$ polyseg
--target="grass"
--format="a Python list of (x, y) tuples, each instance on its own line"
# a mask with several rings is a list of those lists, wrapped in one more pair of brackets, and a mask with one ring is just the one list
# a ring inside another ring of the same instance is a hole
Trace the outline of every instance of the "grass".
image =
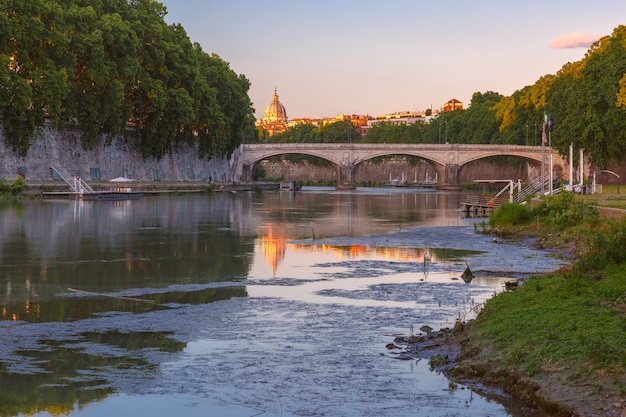
[(503, 293), (488, 302), (473, 325), (476, 330), (474, 337), (499, 352), (500, 360), (504, 365), (519, 368), (525, 375), (534, 376), (560, 367), (574, 369), (585, 375), (592, 375), (600, 370), (619, 375), (626, 374), (626, 317), (624, 309), (626, 302), (626, 264), (607, 269), (605, 277), (599, 280), (579, 274), (561, 273), (532, 278), (517, 290)]
[(603, 185), (603, 194), (577, 195), (576, 198), (578, 199), (592, 205), (609, 207), (622, 209), (626, 209), (626, 184), (620, 186), (620, 194), (617, 194), (617, 185)]
[(619, 220), (601, 218), (594, 211), (593, 206), (605, 204), (612, 197), (626, 207), (626, 201), (616, 195), (591, 198), (569, 195), (547, 198), (538, 208), (524, 210), (510, 206), (499, 208), (490, 219), (491, 231), (506, 229), (508, 235), (535, 235), (544, 248), (564, 247), (578, 255), (571, 268), (543, 276), (532, 277), (516, 290), (502, 293), (490, 299), (470, 327), (468, 344), (464, 348), (468, 355), (489, 361), (493, 366), (516, 371), (531, 378), (554, 372), (562, 373), (564, 382), (575, 384), (592, 384), (605, 393), (610, 390), (626, 396), (626, 283), (626, 218)]

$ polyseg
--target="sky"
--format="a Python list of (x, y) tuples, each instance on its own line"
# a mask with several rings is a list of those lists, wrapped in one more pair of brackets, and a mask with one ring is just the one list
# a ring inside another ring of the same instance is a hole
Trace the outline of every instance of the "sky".
[(468, 107), (473, 93), (493, 91), (508, 96), (548, 74), (556, 74), (563, 65), (583, 59), (591, 43), (602, 36), (610, 35), (615, 27), (626, 23), (626, 0), (532, 0), (507, 2), (500, 0), (389, 0), (385, 1), (355, 0), (160, 0), (167, 8), (166, 23), (181, 23), (192, 42), (200, 44), (206, 53), (219, 55), (238, 74), (242, 74), (252, 83), (249, 92), (257, 119), (261, 117), (276, 90), (289, 118), (327, 118), (341, 114), (378, 115), (396, 112), (438, 109), (453, 97)]

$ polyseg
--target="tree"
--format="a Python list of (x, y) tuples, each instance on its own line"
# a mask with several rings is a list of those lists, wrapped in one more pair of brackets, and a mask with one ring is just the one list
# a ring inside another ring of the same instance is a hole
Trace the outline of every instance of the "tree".
[[(254, 128), (253, 110), (248, 94), (250, 83), (244, 76), (235, 74), (219, 57), (205, 54), (199, 45), (192, 44), (182, 26), (165, 24), (166, 7), (153, 0), (15, 0), (0, 17), (0, 114), (7, 142), (23, 156), (27, 153), (34, 133), (44, 125), (46, 118), (58, 125), (76, 126), (80, 130), (83, 149), (92, 149), (104, 134), (109, 139), (122, 135), (133, 140), (145, 157), (161, 157), (183, 141), (198, 146), (200, 156), (229, 155), (245, 139), (252, 141), (259, 137)], [(128, 128), (129, 122), (134, 128), (132, 135)]]

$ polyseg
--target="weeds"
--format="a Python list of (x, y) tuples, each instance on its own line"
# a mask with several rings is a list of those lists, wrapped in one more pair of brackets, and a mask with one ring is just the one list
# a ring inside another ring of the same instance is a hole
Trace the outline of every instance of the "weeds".
[(5, 179), (0, 179), (0, 194), (8, 194), (17, 195), (23, 193), (26, 187), (26, 183), (23, 177), (19, 176), (10, 184), (8, 184)]
[(497, 226), (514, 226), (526, 224), (532, 219), (532, 214), (527, 205), (525, 205), (514, 203), (504, 203), (497, 208), (490, 216), (489, 222), (492, 227)]
[[(472, 326), (472, 343), (467, 349), (497, 352), (501, 362), (532, 376), (557, 369), (576, 370), (577, 375), (596, 375), (606, 372), (606, 378), (599, 379), (598, 387), (614, 378), (626, 373), (626, 258), (626, 218), (619, 221), (607, 219), (601, 221), (596, 209), (586, 202), (574, 199), (570, 192), (545, 199), (536, 209), (530, 210), (520, 205), (502, 205), (492, 215), (489, 222), (493, 229), (508, 228), (516, 233), (520, 231), (541, 232), (543, 247), (559, 245), (569, 241), (570, 247), (583, 247), (583, 252), (573, 264), (571, 271), (530, 278), (514, 292), (501, 293), (488, 301)], [(626, 390), (623, 380), (617, 389)]]

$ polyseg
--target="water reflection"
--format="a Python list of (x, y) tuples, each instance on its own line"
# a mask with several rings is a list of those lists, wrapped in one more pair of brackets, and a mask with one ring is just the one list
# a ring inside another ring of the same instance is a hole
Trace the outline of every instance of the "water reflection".
[[(78, 335), (76, 340), (59, 342), (40, 339), (38, 349), (26, 349), (19, 351), (19, 359), (12, 363), (3, 363), (0, 375), (0, 415), (9, 416), (24, 414), (29, 415), (46, 410), (53, 415), (68, 413), (76, 407), (80, 407), (95, 401), (100, 401), (113, 393), (115, 389), (111, 381), (111, 376), (122, 370), (129, 370), (136, 373), (151, 373), (155, 370), (153, 365), (141, 355), (141, 351), (152, 350), (173, 353), (183, 351), (185, 344), (171, 338), (169, 333), (155, 332), (122, 333), (115, 331), (103, 333), (86, 333)], [(108, 345), (111, 349), (101, 350), (100, 344)]]
[(102, 310), (143, 312), (152, 310), (157, 307), (127, 300), (99, 297), (67, 297), (67, 288), (94, 293), (109, 293), (135, 288), (158, 288), (181, 283), (205, 283), (231, 280), (233, 275), (247, 275), (254, 238), (238, 234), (231, 227), (233, 214), (242, 201), (230, 199), (175, 199), (169, 201), (159, 198), (137, 201), (96, 202), (92, 201), (41, 201), (5, 207), (0, 221), (0, 232), (3, 237), (0, 247), (0, 272), (3, 276), (0, 317), (5, 320), (48, 321), (60, 321), (80, 319)]
[[(384, 399), (379, 385), (396, 377), (381, 360), (371, 339), (386, 329), (407, 328), (416, 317), (430, 323), (456, 316), (458, 312), (491, 295), (498, 282), (481, 276), (470, 287), (454, 281), (456, 263), (480, 251), (446, 249), (412, 241), (371, 243), (371, 237), (427, 226), (455, 226), (463, 224), (458, 214), (459, 195), (408, 190), (360, 190), (342, 193), (316, 188), (297, 193), (248, 193), (147, 198), (128, 201), (36, 201), (0, 206), (0, 326), (4, 336), (0, 352), (0, 386), (9, 388), (0, 394), (0, 415), (46, 413), (78, 415), (89, 404), (93, 407), (113, 393), (141, 392), (147, 398), (170, 399), (179, 392), (209, 399), (212, 394), (242, 396), (252, 409), (271, 385), (292, 396), (285, 399), (306, 410), (310, 395), (349, 403), (357, 400), (339, 389), (356, 372), (360, 373), (352, 389), (379, 405)], [(208, 356), (191, 350), (188, 343), (205, 341), (214, 349)], [(346, 357), (335, 343), (347, 337), (356, 350)], [(396, 392), (395, 404), (402, 407), (416, 395)], [(316, 389), (302, 381), (300, 371), (310, 375)], [(403, 384), (414, 384), (414, 375), (403, 376)], [(349, 243), (328, 242), (334, 238), (351, 238)], [(301, 362), (316, 358), (315, 366)], [(290, 415), (281, 409), (272, 415)], [(377, 369), (373, 380), (370, 369)]]

